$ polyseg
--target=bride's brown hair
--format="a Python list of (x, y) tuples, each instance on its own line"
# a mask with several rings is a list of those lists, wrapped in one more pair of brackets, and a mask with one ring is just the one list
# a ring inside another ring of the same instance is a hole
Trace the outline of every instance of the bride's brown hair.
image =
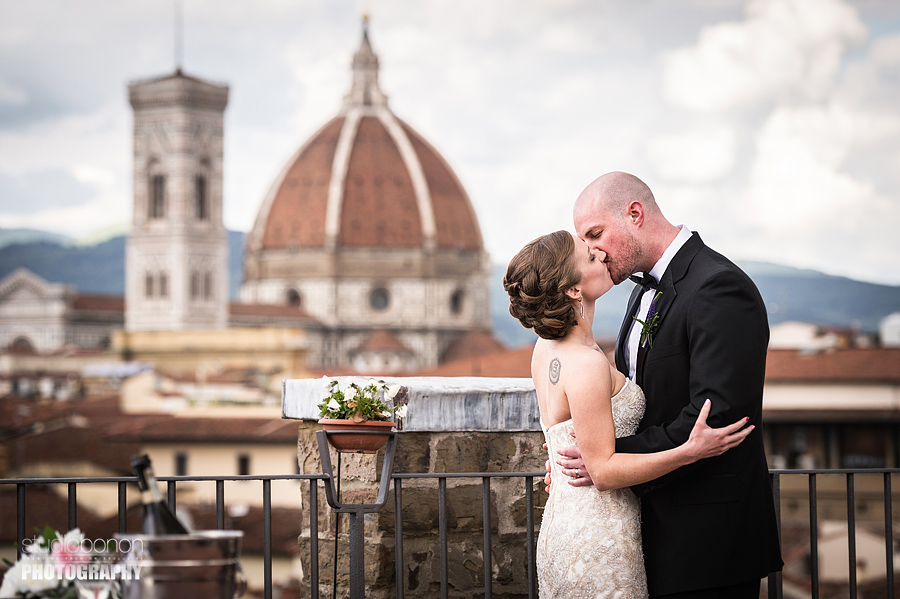
[(530, 242), (510, 261), (502, 283), (510, 298), (509, 312), (525, 327), (533, 329), (543, 339), (559, 339), (565, 336), (579, 321), (571, 299), (566, 296), (566, 290), (580, 282), (580, 274), (575, 267), (572, 256), (575, 248), (571, 233), (561, 230), (538, 238)]

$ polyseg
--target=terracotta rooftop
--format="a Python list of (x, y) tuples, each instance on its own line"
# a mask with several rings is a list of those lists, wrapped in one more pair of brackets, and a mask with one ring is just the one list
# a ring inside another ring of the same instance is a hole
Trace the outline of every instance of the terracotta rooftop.
[(357, 247), (421, 247), (424, 238), (420, 214), (410, 173), (397, 145), (384, 125), (377, 117), (367, 116), (360, 119), (351, 152), (344, 182), (344, 195), (341, 208), (339, 236), (341, 245)]
[(487, 354), (503, 352), (506, 348), (501, 342), (488, 331), (476, 330), (472, 330), (464, 333), (457, 337), (444, 353), (442, 357), (442, 362), (447, 362)]
[(282, 317), (309, 320), (315, 319), (301, 308), (282, 304), (257, 304), (229, 303), (229, 312), (232, 317), (239, 316), (261, 316)]
[(531, 378), (530, 366), (533, 347), (526, 346), (520, 348), (469, 357), (446, 362), (436, 367), (413, 373), (409, 376), (474, 377), (512, 377)]
[(355, 351), (360, 352), (395, 351), (409, 354), (409, 348), (395, 335), (391, 332), (385, 329), (379, 329), (372, 333)]
[(131, 474), (130, 457), (140, 449), (137, 444), (127, 439), (105, 440), (105, 433), (108, 427), (116, 425), (88, 421), (82, 425), (75, 423), (68, 423), (63, 426), (50, 426), (44, 430), (18, 436), (5, 441), (8, 468), (13, 471), (29, 470), (30, 466), (40, 465), (45, 473), (48, 464), (58, 466), (56, 476), (66, 476), (67, 463), (88, 463), (107, 471), (120, 475)]
[(830, 350), (815, 352), (807, 352), (795, 350), (769, 350), (767, 358), (766, 382), (820, 382), (824, 383), (843, 382), (900, 383), (900, 348), (877, 348)]
[[(43, 530), (46, 525), (64, 534), (68, 529), (68, 500), (46, 487), (28, 485), (25, 490), (26, 496), (25, 525), (26, 537), (31, 538), (36, 535), (35, 529)], [(0, 545), (10, 545), (17, 541), (17, 490), (15, 485), (0, 485)], [(101, 519), (79, 502), (77, 509), (77, 524), (83, 530), (98, 531)]]
[(125, 300), (123, 296), (77, 293), (72, 298), (72, 308), (79, 310), (105, 311), (114, 312), (120, 312), (124, 313), (125, 305)]
[[(301, 308), (287, 305), (263, 304), (249, 304), (236, 302), (229, 304), (228, 308), (231, 319), (239, 322), (244, 320), (249, 321), (262, 319), (295, 320), (299, 325), (317, 321)], [(72, 297), (72, 308), (81, 311), (97, 311), (124, 314), (125, 306), (125, 298), (120, 296), (78, 293)]]
[(82, 416), (87, 419), (107, 422), (119, 420), (124, 416), (119, 409), (118, 397), (111, 396), (88, 401), (38, 401), (7, 396), (0, 398), (0, 439), (30, 430), (37, 423), (45, 424), (56, 422), (66, 422), (74, 416)]
[(273, 249), (286, 249), (292, 247), (323, 247), (325, 242), (325, 219), (331, 170), (338, 139), (344, 120), (340, 117), (331, 120), (308, 141), (285, 171), (280, 185), (274, 195), (261, 233), (261, 247)]
[(467, 249), (479, 249), (482, 245), (482, 239), (473, 208), (461, 184), (452, 170), (439, 153), (422, 137), (407, 124), (400, 121), (422, 166), (431, 196), (436, 225), (437, 247)]
[(174, 441), (189, 442), (224, 443), (281, 443), (296, 444), (298, 424), (290, 420), (255, 418), (206, 418), (151, 416), (138, 418), (111, 428), (107, 431), (107, 439), (116, 441), (149, 442), (170, 442)]

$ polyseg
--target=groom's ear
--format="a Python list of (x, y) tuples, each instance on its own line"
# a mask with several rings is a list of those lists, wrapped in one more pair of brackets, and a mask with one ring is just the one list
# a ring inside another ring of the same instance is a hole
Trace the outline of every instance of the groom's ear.
[(568, 298), (575, 301), (579, 301), (581, 298), (581, 292), (579, 286), (573, 286), (567, 289), (565, 293)]
[(628, 205), (627, 212), (627, 217), (630, 222), (636, 226), (642, 225), (645, 213), (643, 205), (638, 201), (633, 201)]

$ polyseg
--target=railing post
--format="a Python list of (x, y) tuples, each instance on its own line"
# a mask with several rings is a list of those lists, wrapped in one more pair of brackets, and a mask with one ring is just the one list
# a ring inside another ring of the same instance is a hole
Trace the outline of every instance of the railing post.
[(26, 484), (17, 484), (17, 539), (18, 545), (17, 554), (17, 558), (21, 557), (23, 549), (23, 542), (25, 538), (25, 525), (26, 493)]
[(173, 514), (177, 514), (176, 495), (176, 482), (173, 480), (168, 480), (167, 483), (167, 501), (169, 509), (171, 510)]
[[(781, 512), (780, 489), (780, 475), (777, 473), (771, 473), (771, 481), (776, 519), (776, 524), (778, 532), (779, 542), (781, 542)], [(782, 572), (778, 572), (770, 573), (767, 579), (768, 589), (768, 597), (776, 599), (783, 599), (783, 585)]]
[(365, 595), (364, 564), (364, 544), (365, 540), (364, 535), (364, 513), (360, 509), (349, 513), (349, 550), (350, 570), (349, 574), (350, 590), (350, 595), (351, 599), (364, 599)]
[(71, 530), (77, 527), (77, 506), (76, 483), (69, 482), (68, 485), (68, 529)]
[(310, 479), (309, 503), (310, 533), (310, 594), (312, 599), (318, 599), (319, 592), (318, 583), (318, 574), (319, 570), (318, 561), (318, 504), (317, 483), (317, 479)]
[(271, 480), (266, 479), (262, 481), (263, 483), (263, 541), (264, 563), (264, 595), (265, 599), (272, 599), (272, 558), (271, 517)]
[(492, 599), (492, 567), (491, 544), (491, 525), (490, 502), (491, 496), (490, 481), (490, 477), (483, 477), (483, 543), (484, 585), (484, 595), (485, 599)]
[(534, 517), (533, 476), (525, 476), (525, 483), (526, 525), (527, 552), (528, 594), (529, 599), (536, 599), (537, 595), (536, 580), (536, 561), (534, 531)]
[(814, 472), (809, 475), (809, 496), (810, 514), (809, 519), (810, 527), (811, 591), (811, 599), (819, 599), (818, 550), (817, 502), (816, 475)]
[(448, 599), (448, 580), (449, 576), (448, 569), (447, 524), (446, 477), (442, 476), (438, 478), (438, 502), (439, 534), (440, 558), (440, 593), (441, 599)]
[(884, 488), (885, 530), (886, 569), (887, 597), (894, 597), (894, 567), (893, 538), (892, 503), (892, 485), (890, 472), (884, 472)]
[(118, 490), (118, 532), (122, 534), (127, 534), (127, 483), (123, 482), (117, 482)]
[(856, 550), (855, 527), (855, 501), (854, 478), (853, 473), (847, 473), (847, 505), (848, 527), (848, 551), (850, 599), (857, 599), (857, 563)]
[(218, 530), (224, 530), (224, 480), (216, 480), (216, 521)]
[(403, 599), (404, 595), (403, 556), (402, 527), (402, 488), (401, 479), (395, 477), (394, 481), (395, 525), (395, 565), (396, 587), (396, 595), (397, 599)]

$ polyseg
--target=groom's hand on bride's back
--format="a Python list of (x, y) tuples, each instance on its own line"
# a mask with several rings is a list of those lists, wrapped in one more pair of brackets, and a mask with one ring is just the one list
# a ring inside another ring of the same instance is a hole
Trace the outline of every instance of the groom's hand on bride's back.
[[(566, 475), (568, 484), (577, 487), (593, 486), (593, 482), (582, 458), (580, 450), (577, 446), (568, 446), (557, 450), (557, 456), (556, 463), (561, 466), (563, 475)], [(545, 482), (549, 485), (549, 459), (548, 461), (548, 474), (545, 478)], [(574, 438), (574, 429), (570, 432)]]
[[(568, 478), (568, 484), (578, 487), (588, 486), (592, 486), (593, 482), (584, 465), (579, 449), (575, 446), (563, 448), (557, 451), (557, 463), (563, 467), (562, 471)], [(545, 491), (549, 493), (551, 482), (551, 462), (548, 458), (545, 463), (546, 474), (544, 479)], [(548, 447), (545, 442), (542, 447), (547, 451)], [(574, 431), (572, 433), (574, 437)]]

